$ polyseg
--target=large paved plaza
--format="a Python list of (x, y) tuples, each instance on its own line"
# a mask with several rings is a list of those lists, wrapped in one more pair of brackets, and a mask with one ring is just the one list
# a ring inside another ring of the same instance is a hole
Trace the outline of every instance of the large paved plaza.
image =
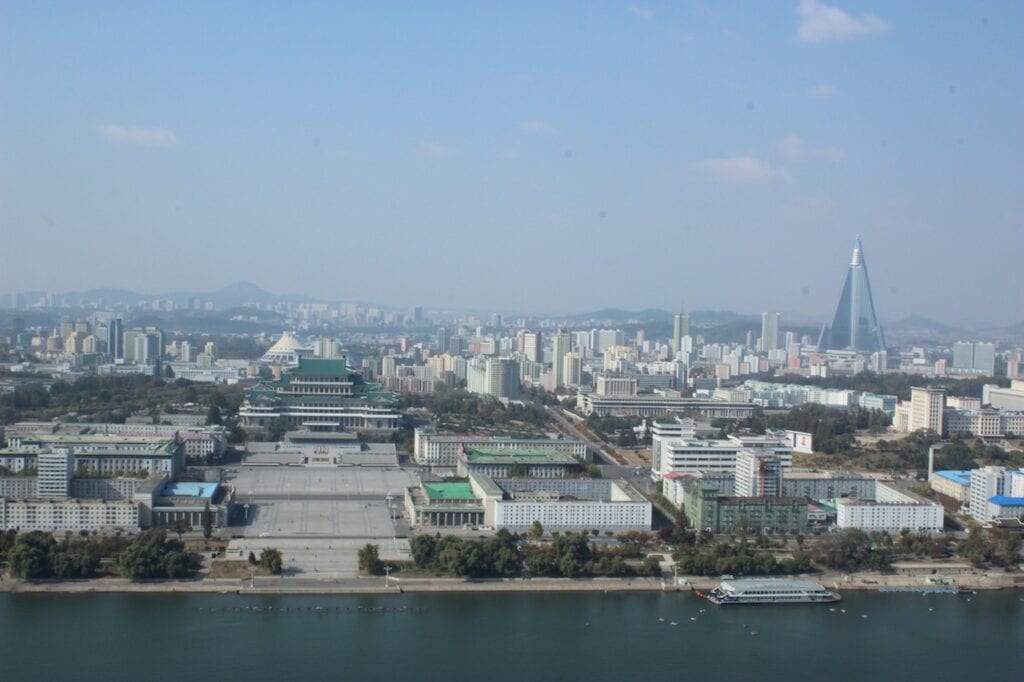
[(393, 468), (349, 467), (331, 468), (304, 468), (287, 466), (248, 467), (242, 466), (227, 471), (225, 483), (235, 488), (237, 500), (244, 510), (236, 525), (229, 529), (232, 537), (228, 550), (228, 559), (246, 558), (251, 550), (258, 556), (262, 549), (270, 547), (281, 550), (284, 556), (284, 579), (323, 580), (351, 579), (357, 576), (357, 551), (368, 543), (378, 545), (382, 560), (410, 560), (408, 539), (396, 537), (394, 518), (401, 516), (405, 488), (416, 484), (415, 472)]
[(243, 467), (228, 470), (225, 483), (234, 487), (239, 500), (245, 502), (251, 490), (255, 498), (265, 497), (276, 498), (283, 496), (323, 496), (378, 497), (382, 499), (389, 494), (401, 497), (407, 487), (415, 485), (417, 479), (414, 472), (395, 468), (346, 467), (342, 468), (308, 468), (281, 466), (263, 467)]

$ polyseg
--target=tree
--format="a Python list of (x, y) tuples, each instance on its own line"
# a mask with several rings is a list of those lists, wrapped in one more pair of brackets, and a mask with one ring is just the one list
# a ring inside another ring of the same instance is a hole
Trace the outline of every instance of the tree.
[(437, 555), (436, 538), (431, 535), (415, 535), (410, 543), (411, 551), (415, 565), (420, 568), (431, 568), (435, 567)]
[(178, 535), (179, 543), (182, 539), (182, 535), (192, 530), (191, 525), (187, 519), (183, 518), (178, 518), (173, 521), (171, 527), (173, 531)]
[(379, 545), (367, 544), (358, 551), (358, 566), (359, 570), (369, 574), (379, 574), (381, 571), (381, 563), (379, 557)]
[(529, 534), (531, 538), (538, 539), (543, 536), (544, 530), (542, 525), (539, 520), (534, 520), (529, 530)]
[(219, 407), (215, 405), (210, 405), (206, 419), (206, 425), (222, 425), (223, 421), (222, 420), (221, 412)]
[(19, 534), (7, 556), (10, 571), (14, 576), (26, 579), (34, 579), (52, 576), (51, 553), (56, 548), (56, 543), (51, 535), (37, 531)]
[(206, 501), (202, 515), (202, 521), (203, 535), (205, 539), (209, 540), (213, 533), (213, 515), (210, 506), (209, 501)]
[(257, 558), (254, 552), (252, 551), (251, 550), (248, 556), (248, 563), (251, 565), (256, 565), (258, 562)]
[(187, 576), (190, 567), (188, 559), (179, 542), (167, 542), (166, 533), (163, 529), (149, 529), (135, 537), (121, 553), (118, 559), (118, 564), (121, 574), (133, 580), (169, 577), (174, 578)]
[(259, 563), (261, 567), (267, 570), (271, 573), (277, 575), (281, 574), (283, 566), (283, 556), (281, 551), (273, 548), (267, 548), (262, 551), (259, 559)]

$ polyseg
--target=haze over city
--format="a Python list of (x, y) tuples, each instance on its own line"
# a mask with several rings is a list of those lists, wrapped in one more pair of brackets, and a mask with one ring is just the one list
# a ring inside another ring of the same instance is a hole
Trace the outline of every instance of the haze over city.
[(543, 312), (573, 312), (603, 308), (783, 310), (827, 318), (834, 308), (855, 236), (861, 235), (881, 318), (918, 314), (944, 321), (978, 319), (1011, 324), (1024, 318), (1016, 277), (1024, 227), (1018, 160), (1024, 155), (1021, 4), (825, 2), (785, 3), (542, 3), (388, 6), (237, 4), (19, 4), (3, 9), (0, 129), (0, 226), (6, 253), (40, 256), (7, 258), (0, 273), (0, 292), (118, 287), (146, 293), (214, 289), (243, 279), (275, 292), (391, 304)]

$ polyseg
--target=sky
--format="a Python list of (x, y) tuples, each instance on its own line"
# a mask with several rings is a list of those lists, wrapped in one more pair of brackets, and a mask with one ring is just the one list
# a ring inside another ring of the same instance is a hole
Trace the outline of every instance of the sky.
[(118, 287), (144, 292), (212, 290), (243, 279), (277, 293), (303, 293), (327, 299), (522, 312), (579, 312), (607, 307), (792, 311), (827, 317), (836, 305), (855, 238), (860, 234), (881, 319), (917, 314), (944, 321), (977, 320), (1011, 323), (1024, 320), (1019, 268), (1024, 247), (1024, 2), (800, 0), (753, 2), (301, 2), (0, 2), (0, 292)]

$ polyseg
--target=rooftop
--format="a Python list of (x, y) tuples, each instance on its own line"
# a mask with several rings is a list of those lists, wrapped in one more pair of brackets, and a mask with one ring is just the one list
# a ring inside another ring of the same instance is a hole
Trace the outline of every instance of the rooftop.
[(961, 485), (970, 485), (971, 471), (969, 470), (944, 470), (940, 471), (935, 471), (933, 475), (943, 477)]
[(458, 500), (475, 500), (476, 496), (468, 482), (435, 482), (433, 483), (423, 483), (422, 486), (428, 497), (431, 501)]
[(220, 484), (215, 483), (183, 482), (167, 484), (160, 493), (160, 497), (193, 497), (206, 500), (212, 499)]
[(513, 449), (486, 447), (465, 448), (464, 453), (468, 461), (472, 463), (532, 464), (542, 463), (547, 464), (577, 464), (576, 459), (570, 455), (547, 449), (535, 449), (527, 448)]
[(990, 497), (989, 502), (1001, 506), (1020, 506), (1024, 507), (1024, 497), (1014, 497), (1003, 495)]

